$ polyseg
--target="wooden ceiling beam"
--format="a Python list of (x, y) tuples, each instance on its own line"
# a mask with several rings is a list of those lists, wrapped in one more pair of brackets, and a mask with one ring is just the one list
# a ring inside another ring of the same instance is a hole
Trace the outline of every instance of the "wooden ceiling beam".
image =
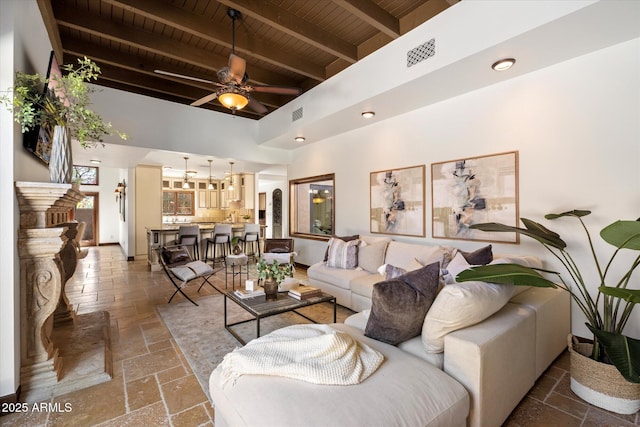
[(220, 3), (235, 9), (288, 35), (340, 58), (352, 64), (357, 61), (357, 50), (356, 46), (352, 45), (317, 26), (312, 23), (302, 20), (285, 9), (277, 7), (272, 3), (268, 3), (261, 0), (216, 0)]
[(64, 64), (63, 49), (59, 30), (50, 0), (37, 0), (37, 4), (39, 9), (50, 41), (52, 45), (57, 62), (60, 64)]
[(365, 22), (393, 39), (400, 37), (400, 27), (399, 20), (394, 17), (381, 8), (376, 4), (370, 1), (362, 0), (333, 0), (334, 3), (347, 11), (359, 19)]
[[(103, 2), (116, 6), (177, 29), (231, 49), (231, 22), (230, 18), (228, 28), (214, 25), (208, 20), (167, 3), (159, 2), (155, 0), (102, 0)], [(235, 47), (236, 51), (304, 76), (323, 82), (326, 78), (323, 66), (311, 63), (308, 59), (289, 54), (280, 49), (275, 49), (257, 37), (250, 40), (243, 32), (237, 32), (235, 36)]]
[[(214, 71), (227, 65), (228, 58), (205, 51), (192, 46), (188, 46), (175, 40), (145, 31), (143, 29), (112, 22), (82, 11), (62, 7), (54, 10), (58, 25), (64, 26), (107, 39), (148, 51), (153, 53)], [(291, 86), (291, 81), (278, 74), (253, 66), (250, 71), (252, 81), (258, 84), (271, 84)]]

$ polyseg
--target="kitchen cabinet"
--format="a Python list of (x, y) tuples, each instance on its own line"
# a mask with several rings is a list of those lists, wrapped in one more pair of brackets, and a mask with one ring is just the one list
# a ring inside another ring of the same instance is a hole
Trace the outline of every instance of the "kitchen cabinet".
[(219, 183), (220, 182), (212, 180), (211, 185), (212, 189), (209, 188), (209, 180), (200, 180), (196, 182), (197, 191), (197, 202), (198, 208), (218, 208), (219, 190), (218, 191)]
[(241, 197), (243, 208), (253, 210), (255, 206), (255, 174), (242, 174), (240, 181), (241, 185)]

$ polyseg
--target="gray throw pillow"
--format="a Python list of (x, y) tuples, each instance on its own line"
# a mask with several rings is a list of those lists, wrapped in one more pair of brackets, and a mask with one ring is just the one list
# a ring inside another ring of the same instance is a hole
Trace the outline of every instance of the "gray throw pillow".
[[(332, 238), (337, 239), (344, 240), (342, 241), (348, 242), (354, 240), (359, 239), (359, 235), (343, 236), (339, 236), (333, 235)], [(327, 244), (327, 249), (326, 249), (323, 261), (326, 262), (328, 257), (329, 246)]]
[(440, 268), (439, 263), (436, 262), (420, 269), (412, 271), (391, 280), (375, 283), (373, 291), (371, 312), (365, 330), (365, 336), (394, 345), (398, 344), (421, 334), (423, 324), (426, 315), (437, 294), (438, 289)]
[(492, 248), (491, 244), (471, 252), (467, 252), (460, 250), (459, 251), (468, 263), (472, 265), (484, 265), (489, 264), (493, 259)]

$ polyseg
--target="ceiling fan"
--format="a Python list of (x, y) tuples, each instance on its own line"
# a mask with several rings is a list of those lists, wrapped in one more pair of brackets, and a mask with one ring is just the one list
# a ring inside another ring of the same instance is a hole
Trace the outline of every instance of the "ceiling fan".
[(217, 72), (218, 82), (161, 70), (154, 70), (155, 73), (201, 82), (211, 84), (219, 87), (214, 92), (191, 103), (192, 106), (199, 106), (217, 99), (224, 106), (235, 112), (247, 106), (260, 115), (269, 112), (264, 105), (250, 96), (250, 92), (267, 93), (298, 96), (302, 90), (294, 87), (269, 85), (252, 85), (247, 83), (249, 77), (246, 71), (246, 60), (235, 54), (235, 22), (240, 16), (240, 12), (229, 7), (226, 14), (232, 19), (232, 49), (227, 67), (220, 68)]

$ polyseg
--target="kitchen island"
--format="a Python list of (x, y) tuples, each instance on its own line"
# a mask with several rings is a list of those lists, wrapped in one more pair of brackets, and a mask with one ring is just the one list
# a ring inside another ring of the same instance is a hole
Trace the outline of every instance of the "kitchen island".
[[(160, 271), (162, 268), (158, 259), (158, 249), (168, 244), (177, 239), (179, 227), (183, 225), (198, 225), (200, 231), (199, 244), (200, 242), (199, 252), (203, 255), (205, 247), (204, 244), (204, 239), (213, 237), (213, 233), (215, 228), (215, 223), (180, 222), (176, 223), (164, 224), (160, 227), (147, 227), (147, 248), (149, 271)], [(232, 223), (232, 231), (234, 236), (241, 236), (245, 223)], [(264, 239), (264, 230), (267, 226), (261, 226), (260, 240)], [(223, 222), (219, 224), (231, 224), (228, 222)]]

